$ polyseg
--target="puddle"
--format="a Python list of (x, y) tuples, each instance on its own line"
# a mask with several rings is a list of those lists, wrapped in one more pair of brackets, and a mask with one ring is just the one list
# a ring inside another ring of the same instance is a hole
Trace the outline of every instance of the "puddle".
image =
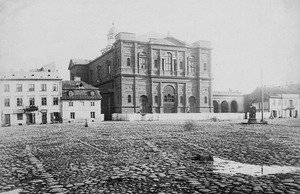
[(221, 173), (232, 174), (237, 174), (237, 173), (255, 176), (259, 176), (271, 174), (282, 173), (300, 172), (300, 167), (286, 166), (275, 166), (277, 165), (270, 166), (260, 165), (256, 165), (241, 163), (229, 160), (225, 160), (220, 158), (214, 157), (214, 162), (213, 164), (214, 172)]
[(1, 194), (18, 194), (23, 190), (21, 189), (16, 189), (14, 190), (8, 191), (0, 193)]

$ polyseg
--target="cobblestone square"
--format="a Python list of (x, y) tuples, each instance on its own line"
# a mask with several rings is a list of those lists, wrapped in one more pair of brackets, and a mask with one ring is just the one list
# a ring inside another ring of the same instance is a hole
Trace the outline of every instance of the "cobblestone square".
[[(269, 125), (243, 125), (237, 122), (191, 121), (162, 122), (156, 121), (130, 122), (104, 122), (100, 124), (91, 124), (87, 127), (73, 124), (32, 125), (0, 128), (0, 193), (14, 190), (19, 193), (176, 193), (300, 193), (300, 119), (275, 119), (269, 121)], [(265, 166), (275, 165), (279, 166), (296, 167), (297, 170), (286, 173), (253, 175), (237, 173), (219, 173), (214, 162), (197, 160), (202, 157), (209, 156), (242, 163)]]

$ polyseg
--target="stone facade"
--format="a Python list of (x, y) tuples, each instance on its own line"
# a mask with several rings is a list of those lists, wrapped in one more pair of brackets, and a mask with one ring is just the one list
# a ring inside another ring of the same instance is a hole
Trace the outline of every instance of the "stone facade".
[[(103, 98), (102, 103), (102, 110), (108, 120), (112, 113), (180, 113), (191, 112), (195, 113), (206, 112), (212, 112), (213, 108), (212, 103), (211, 51), (211, 47), (210, 42), (204, 41), (198, 41), (192, 44), (188, 45), (184, 42), (172, 37), (167, 37), (159, 39), (153, 39), (149, 38), (149, 41), (139, 41), (133, 33), (125, 33), (123, 32), (116, 35), (116, 39), (112, 48), (104, 53), (99, 57), (88, 64), (89, 83), (99, 88)], [(76, 64), (69, 68), (71, 75), (76, 73)], [(79, 76), (86, 76), (83, 70)]]

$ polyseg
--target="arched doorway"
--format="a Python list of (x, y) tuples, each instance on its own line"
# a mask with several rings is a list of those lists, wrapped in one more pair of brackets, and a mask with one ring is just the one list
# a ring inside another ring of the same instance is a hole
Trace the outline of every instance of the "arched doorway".
[(173, 113), (177, 112), (175, 110), (175, 89), (170, 85), (168, 85), (164, 87), (164, 92), (163, 90), (164, 96), (164, 101), (163, 105), (164, 109), (164, 113)]
[(231, 103), (231, 112), (233, 113), (237, 113), (238, 111), (238, 106), (236, 101), (234, 99)]
[(215, 113), (219, 113), (219, 106), (218, 102), (214, 100), (213, 102), (214, 112)]
[(143, 113), (148, 113), (148, 100), (147, 96), (143, 95), (139, 97), (141, 98), (139, 100), (140, 108), (140, 112)]
[(228, 105), (227, 101), (223, 101), (221, 104), (221, 112), (223, 113), (227, 113), (228, 111)]
[(189, 107), (190, 113), (195, 113), (196, 111), (196, 98), (194, 96), (190, 96), (192, 97), (189, 97)]

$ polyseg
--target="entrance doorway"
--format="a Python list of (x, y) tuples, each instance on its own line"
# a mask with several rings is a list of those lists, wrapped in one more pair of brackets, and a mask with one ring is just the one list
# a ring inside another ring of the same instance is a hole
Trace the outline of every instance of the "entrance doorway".
[(221, 104), (221, 112), (223, 113), (227, 113), (228, 111), (228, 105), (227, 101), (223, 101)]
[(164, 87), (164, 92), (163, 90), (164, 97), (164, 101), (163, 105), (164, 109), (164, 113), (174, 113), (176, 112), (175, 107), (175, 90), (172, 85), (168, 85)]
[(10, 126), (11, 125), (10, 118), (10, 114), (5, 114), (5, 118), (4, 125), (6, 126)]
[(47, 122), (47, 113), (46, 112), (42, 112), (42, 124), (46, 124)]
[(148, 113), (148, 100), (147, 96), (143, 95), (142, 95), (139, 100), (140, 106), (141, 110), (140, 108), (140, 113)]
[(35, 124), (35, 114), (33, 113), (28, 113), (26, 114), (27, 118), (26, 121), (27, 119), (27, 124)]
[(219, 111), (219, 107), (217, 106), (219, 106), (217, 101), (213, 100), (215, 101), (213, 101), (214, 113), (218, 113)]
[(236, 101), (235, 100), (231, 102), (231, 112), (233, 113), (237, 113), (238, 111), (238, 106)]
[(196, 98), (194, 96), (190, 96), (192, 97), (189, 97), (189, 107), (190, 113), (196, 113)]

